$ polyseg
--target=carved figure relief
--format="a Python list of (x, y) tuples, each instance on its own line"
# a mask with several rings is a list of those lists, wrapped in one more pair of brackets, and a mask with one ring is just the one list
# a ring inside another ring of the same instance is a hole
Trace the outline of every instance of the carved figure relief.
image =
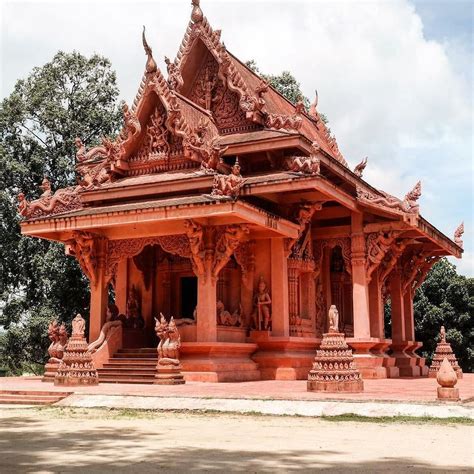
[(240, 167), (239, 162), (237, 157), (235, 162), (232, 168), (231, 175), (226, 175), (216, 174), (214, 178), (213, 188), (211, 194), (213, 196), (224, 196), (228, 197), (237, 198), (240, 193), (241, 188), (242, 188), (246, 181), (242, 176), (240, 172)]
[(265, 122), (266, 127), (278, 130), (280, 129), (293, 130), (297, 131), (301, 128), (303, 121), (302, 115), (304, 111), (304, 105), (302, 101), (298, 101), (295, 107), (295, 114), (291, 116), (277, 114), (271, 113), (266, 115)]
[(258, 330), (271, 330), (271, 307), (272, 301), (269, 293), (267, 289), (267, 285), (263, 277), (264, 276), (260, 276), (258, 284), (257, 290), (254, 296), (254, 311), (252, 315), (252, 319), (254, 327)]
[(366, 271), (367, 277), (369, 281), (374, 270), (381, 264), (392, 245), (399, 232), (392, 231), (384, 232), (383, 231), (376, 233), (372, 233), (367, 236), (366, 244), (367, 250)]
[(84, 337), (85, 331), (85, 321), (79, 312), (72, 321), (72, 334), (73, 338), (75, 336)]
[(94, 236), (91, 232), (75, 231), (72, 234), (72, 238), (67, 243), (69, 246), (69, 250), (70, 254), (76, 257), (84, 273), (90, 280), (91, 284), (95, 284), (97, 280), (96, 274), (97, 266), (97, 261), (94, 243)]
[(165, 62), (167, 66), (168, 76), (168, 83), (171, 89), (174, 90), (179, 91), (184, 84), (184, 80), (183, 79), (179, 67), (167, 57), (165, 55)]
[(308, 157), (304, 156), (292, 156), (286, 158), (283, 164), (284, 168), (290, 171), (296, 172), (304, 174), (315, 175), (320, 173), (320, 160), (316, 156), (312, 155)]
[(421, 182), (418, 182), (412, 190), (406, 194), (403, 201), (382, 191), (379, 191), (382, 196), (376, 195), (370, 191), (357, 186), (357, 196), (358, 200), (372, 204), (377, 206), (384, 207), (407, 213), (415, 214), (419, 214), (419, 206), (417, 201), (421, 195)]

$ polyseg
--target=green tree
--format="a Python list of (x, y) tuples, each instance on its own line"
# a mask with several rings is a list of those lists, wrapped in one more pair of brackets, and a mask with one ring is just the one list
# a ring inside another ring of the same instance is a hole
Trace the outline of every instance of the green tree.
[(53, 59), (42, 67), (35, 68), (27, 78), (17, 82), (12, 93), (0, 104), (0, 208), (2, 217), (0, 231), (0, 325), (5, 329), (1, 354), (12, 370), (22, 370), (25, 363), (43, 364), (47, 342), (44, 337), (48, 322), (53, 316), (68, 323), (76, 312), (88, 313), (88, 284), (74, 259), (65, 256), (63, 246), (55, 243), (21, 236), (16, 206), (16, 195), (21, 189), (30, 200), (38, 197), (38, 185), (45, 175), (49, 178), (54, 189), (75, 183), (74, 165), (75, 155), (74, 137), (80, 136), (87, 145), (97, 144), (101, 136), (115, 133), (120, 125), (120, 115), (116, 77), (108, 59), (95, 55), (88, 58), (76, 52), (69, 54), (59, 51)]
[[(468, 278), (457, 273), (455, 265), (451, 264), (447, 259), (443, 258), (433, 266), (424, 282), (416, 292), (414, 299), (415, 333), (416, 340), (424, 343), (420, 354), (427, 359), (427, 363), (430, 364), (439, 338), (440, 326), (444, 325), (446, 329), (446, 337), (458, 359), (462, 369), (467, 372), (472, 372), (474, 368), (474, 352), (473, 348), (474, 340), (474, 278)], [(386, 336), (390, 338), (391, 326), (391, 316), (390, 299), (385, 306), (385, 322)]]
[(446, 337), (458, 359), (462, 369), (467, 372), (472, 372), (474, 368), (474, 278), (468, 278), (457, 274), (456, 267), (444, 258), (434, 265), (421, 287), (417, 290), (414, 301), (416, 339), (423, 342), (422, 354), (430, 363), (439, 338), (440, 325), (444, 325), (446, 329)]

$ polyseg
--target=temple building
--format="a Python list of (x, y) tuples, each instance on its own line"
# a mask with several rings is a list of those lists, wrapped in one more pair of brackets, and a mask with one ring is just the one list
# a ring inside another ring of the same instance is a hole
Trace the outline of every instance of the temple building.
[[(302, 102), (291, 103), (225, 48), (220, 30), (214, 30), (204, 16), (198, 0), (193, 0), (191, 18), (174, 62), (167, 59), (167, 76), (158, 68), (144, 34), (145, 70), (133, 106), (123, 105), (124, 127), (114, 140), (104, 138), (101, 145), (89, 148), (77, 137), (77, 185), (53, 191), (47, 178), (41, 183), (42, 195), (34, 202), (19, 194), (22, 234), (64, 243), (66, 253), (77, 260), (90, 283), (89, 343), (95, 344), (94, 360), (101, 381), (151, 381), (155, 374), (149, 359), (156, 356), (155, 318), (173, 316), (181, 336), (181, 361), (185, 380), (236, 381), (271, 379), (306, 379), (327, 324), (328, 309), (334, 304), (339, 310), (339, 331), (344, 333), (363, 378), (427, 375), (424, 360), (414, 352), (422, 345), (415, 340), (413, 297), (432, 265), (443, 256), (462, 254), (461, 228), (452, 241), (421, 216), (418, 203), (422, 188), (419, 182), (400, 199), (372, 186), (362, 178), (367, 159), (351, 170), (319, 113), (316, 100), (307, 111)], [(391, 301), (391, 335), (384, 328), (384, 302)], [(121, 318), (121, 330), (107, 331), (106, 320)], [(108, 341), (107, 350), (99, 349), (101, 340)]]

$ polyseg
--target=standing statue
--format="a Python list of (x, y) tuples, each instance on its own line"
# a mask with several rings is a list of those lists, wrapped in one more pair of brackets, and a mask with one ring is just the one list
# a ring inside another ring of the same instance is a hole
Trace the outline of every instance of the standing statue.
[(446, 334), (445, 327), (443, 326), (441, 326), (440, 331), (440, 342), (442, 343), (446, 343)]
[[(255, 327), (259, 330), (267, 330), (271, 329), (271, 312), (270, 308), (272, 303), (270, 295), (267, 289), (267, 285), (262, 275), (260, 277), (257, 291), (254, 297), (254, 313), (252, 318), (254, 322)], [(263, 328), (261, 327), (263, 322)]]
[(166, 339), (167, 334), (168, 324), (164, 315), (160, 312), (160, 319), (155, 318), (155, 332), (159, 340), (157, 349), (158, 355), (158, 359), (161, 359), (163, 356), (163, 345)]
[(62, 359), (64, 354), (65, 349), (68, 342), (68, 335), (66, 327), (64, 323), (62, 323), (60, 327), (58, 332), (59, 340), (57, 346), (57, 357), (58, 359)]
[(58, 321), (54, 320), (50, 322), (48, 329), (48, 338), (50, 339), (51, 343), (48, 349), (48, 353), (50, 357), (50, 362), (52, 358), (53, 359), (58, 359), (58, 353), (59, 331), (59, 327), (57, 322)]
[(335, 305), (331, 305), (328, 315), (328, 320), (329, 332), (339, 332), (339, 314), (337, 309)]
[(79, 312), (74, 319), (72, 321), (72, 336), (79, 336), (83, 337), (85, 333), (85, 321)]
[(157, 373), (155, 376), (155, 384), (185, 384), (183, 375), (181, 373), (181, 366), (179, 358), (181, 343), (181, 338), (173, 317), (171, 317), (169, 324), (162, 313), (160, 313), (160, 320), (155, 318), (156, 323), (155, 330), (157, 335), (160, 339), (157, 350), (158, 352), (158, 362), (156, 367)]
[(239, 164), (238, 158), (237, 157), (233, 166), (232, 165), (232, 170), (230, 175), (222, 175), (216, 174), (214, 178), (213, 188), (211, 194), (211, 195), (216, 196), (226, 196), (236, 198), (240, 193), (241, 188), (245, 184), (246, 180), (242, 176), (240, 172), (241, 168)]

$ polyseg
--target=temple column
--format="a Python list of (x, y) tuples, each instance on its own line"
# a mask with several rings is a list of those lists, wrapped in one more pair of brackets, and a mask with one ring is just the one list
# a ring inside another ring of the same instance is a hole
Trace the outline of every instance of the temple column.
[(370, 338), (370, 323), (369, 312), (368, 289), (366, 273), (365, 238), (363, 231), (363, 216), (360, 214), (353, 213), (352, 218), (351, 251), (353, 296), (354, 339), (365, 339)]
[(106, 309), (108, 301), (108, 280), (106, 276), (105, 264), (107, 245), (107, 239), (103, 238), (99, 238), (95, 240), (97, 268), (96, 273), (95, 284), (91, 282), (90, 307), (89, 332), (89, 342), (93, 342), (99, 337), (102, 326), (105, 322), (106, 314)]
[(217, 289), (217, 282), (211, 276), (199, 274), (198, 277), (197, 313), (197, 342), (213, 342), (217, 341), (216, 307)]
[(288, 265), (285, 253), (284, 238), (273, 238), (271, 241), (271, 272), (272, 326), (272, 336), (289, 336), (289, 318), (288, 295)]
[(125, 314), (126, 308), (127, 293), (128, 267), (128, 259), (124, 258), (118, 263), (117, 268), (117, 272), (115, 284), (115, 303), (119, 310), (119, 313)]
[(295, 325), (297, 317), (299, 316), (299, 307), (298, 303), (299, 289), (299, 273), (298, 262), (288, 259), (288, 299), (289, 311), (290, 329), (290, 333), (295, 332), (295, 329), (292, 330), (291, 325)]
[(372, 278), (369, 284), (369, 301), (370, 323), (370, 333), (372, 337), (383, 339), (384, 337), (384, 307), (382, 298), (381, 285), (379, 277), (379, 271), (377, 268), (372, 274)]
[(381, 340), (371, 337), (371, 333), (369, 303), (369, 289), (366, 271), (366, 249), (365, 236), (363, 230), (363, 214), (353, 213), (351, 224), (351, 251), (353, 298), (353, 315), (354, 337), (347, 340), (348, 344), (353, 348), (356, 365), (363, 377), (370, 378), (384, 378), (388, 375), (383, 365), (383, 357), (374, 355), (369, 351)]
[(405, 293), (403, 297), (404, 311), (405, 338), (409, 341), (415, 341), (414, 315), (413, 304), (413, 294), (411, 288), (408, 288)]
[(407, 337), (407, 331), (405, 313), (405, 299), (402, 288), (402, 275), (401, 270), (398, 265), (392, 272), (390, 276), (391, 313), (392, 317), (392, 343), (391, 347), (393, 351), (393, 356), (396, 361), (396, 365), (399, 369), (400, 376), (419, 376), (422, 370), (416, 364), (416, 357), (411, 357), (405, 351), (413, 344), (413, 340), (409, 341)]

